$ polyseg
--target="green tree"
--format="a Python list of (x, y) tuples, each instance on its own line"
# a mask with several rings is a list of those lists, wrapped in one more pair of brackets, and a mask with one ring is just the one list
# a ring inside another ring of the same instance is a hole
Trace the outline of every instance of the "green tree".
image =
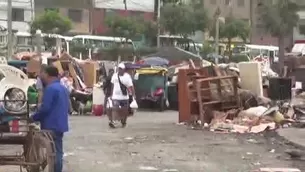
[(275, 1), (262, 1), (262, 2), (259, 6), (259, 12), (261, 16), (262, 21), (265, 26), (266, 30), (270, 32), (271, 35), (278, 38), (279, 54), (279, 66), (281, 70), (282, 70), (284, 66), (285, 46), (285, 41), (284, 43), (285, 38), (288, 34), (292, 33), (294, 27), (296, 27), (298, 23), (299, 19), (299, 17), (297, 13), (299, 9), (296, 3), (293, 2), (289, 0), (278, 0), (273, 3)]
[(68, 18), (61, 15), (56, 11), (50, 10), (49, 10), (45, 12), (40, 16), (36, 18), (35, 19), (31, 24), (31, 33), (35, 33), (39, 28), (43, 33), (52, 33), (63, 34), (69, 31), (72, 27), (72, 23)]
[[(249, 23), (243, 20), (234, 18), (235, 17), (228, 17), (224, 22), (220, 21), (219, 28), (219, 38), (221, 39), (225, 39), (227, 40), (228, 50), (230, 53), (231, 55), (231, 49), (232, 39), (237, 38), (241, 38), (245, 43), (249, 37), (250, 29)], [(216, 34), (215, 21), (213, 28), (212, 26), (210, 32), (210, 36), (214, 38)]]
[(206, 28), (208, 22), (208, 18), (206, 12), (203, 7), (203, 3), (202, 5), (200, 1), (194, 1), (190, 4), (182, 4), (170, 3), (166, 4), (162, 7), (161, 12), (160, 24), (163, 29), (168, 32), (172, 35), (178, 35), (182, 36), (186, 38), (194, 33), (199, 30), (204, 31)]
[(156, 41), (158, 30), (158, 28), (157, 23), (156, 23), (149, 21), (143, 21), (144, 25), (144, 28), (143, 33), (146, 41), (148, 45), (156, 45)]
[(106, 18), (106, 24), (108, 27), (111, 35), (114, 36), (125, 38), (127, 39), (125, 40), (131, 39), (135, 37), (139, 34), (141, 34), (144, 30), (144, 24), (139, 19), (132, 17), (128, 17), (115, 15), (115, 16), (110, 17)]

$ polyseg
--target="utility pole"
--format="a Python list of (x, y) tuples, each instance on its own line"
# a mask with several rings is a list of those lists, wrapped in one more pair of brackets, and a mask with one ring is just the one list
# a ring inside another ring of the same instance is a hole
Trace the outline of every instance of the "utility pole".
[(125, 7), (125, 11), (127, 11), (127, 4), (126, 0), (123, 0), (124, 6)]
[(13, 52), (13, 40), (12, 23), (12, 0), (7, 0), (7, 28), (8, 34), (7, 41), (8, 39), (7, 44), (7, 58), (10, 59), (12, 58)]
[[(216, 23), (215, 29), (216, 27), (215, 34), (215, 51), (216, 55), (220, 55), (219, 54), (219, 34), (220, 16), (221, 12), (219, 6), (216, 10), (215, 15), (215, 25)], [(215, 60), (215, 63), (218, 64), (218, 56), (217, 56)]]
[(157, 9), (157, 47), (160, 48), (160, 31), (161, 33), (160, 28), (160, 21), (161, 7), (161, 0), (158, 0), (158, 2), (157, 6), (158, 4)]

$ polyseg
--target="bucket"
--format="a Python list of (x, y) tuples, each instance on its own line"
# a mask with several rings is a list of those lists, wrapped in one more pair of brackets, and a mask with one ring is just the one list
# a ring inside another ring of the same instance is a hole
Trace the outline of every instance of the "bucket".
[(92, 112), (94, 116), (102, 116), (103, 114), (104, 109), (103, 105), (93, 105), (92, 108)]

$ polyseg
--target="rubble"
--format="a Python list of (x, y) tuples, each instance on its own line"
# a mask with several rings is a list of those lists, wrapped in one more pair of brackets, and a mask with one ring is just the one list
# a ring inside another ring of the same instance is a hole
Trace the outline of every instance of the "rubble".
[(279, 75), (268, 68), (263, 68), (257, 63), (250, 62), (248, 63), (244, 62), (239, 64), (220, 64), (216, 66), (210, 66), (188, 69), (180, 69), (178, 74), (179, 114), (179, 122), (186, 122), (194, 128), (208, 129), (211, 131), (219, 132), (258, 133), (268, 130), (272, 130), (284, 126), (286, 127), (295, 122), (294, 120), (290, 119), (292, 115), (290, 103), (278, 104), (266, 96), (262, 87), (269, 78), (277, 77)]

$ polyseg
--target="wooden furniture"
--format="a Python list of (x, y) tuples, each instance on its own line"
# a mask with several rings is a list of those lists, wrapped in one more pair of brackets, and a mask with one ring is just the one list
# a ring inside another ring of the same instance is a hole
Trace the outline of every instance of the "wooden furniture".
[(208, 68), (203, 68), (199, 69), (180, 69), (178, 73), (178, 92), (179, 118), (179, 122), (187, 122), (191, 120), (192, 113), (193, 114), (199, 114), (198, 109), (198, 104), (196, 90), (195, 86), (193, 84), (193, 80), (195, 76), (205, 77), (209, 77), (209, 73)]
[(195, 80), (196, 84), (197, 99), (199, 104), (199, 108), (201, 124), (204, 124), (205, 122), (209, 123), (211, 121), (207, 121), (208, 117), (205, 116), (205, 111), (206, 113), (207, 108), (221, 110), (228, 110), (236, 108), (240, 107), (239, 106), (239, 99), (237, 87), (238, 83), (238, 77), (236, 76), (224, 76), (220, 77), (212, 77), (200, 79)]

